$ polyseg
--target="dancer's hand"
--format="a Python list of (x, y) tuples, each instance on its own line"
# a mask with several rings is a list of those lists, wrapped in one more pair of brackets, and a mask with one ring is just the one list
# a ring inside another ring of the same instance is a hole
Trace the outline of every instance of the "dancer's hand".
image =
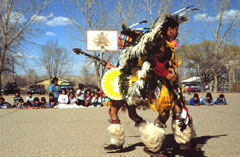
[(168, 73), (166, 77), (167, 79), (173, 82), (176, 82), (177, 80), (177, 75), (171, 74), (173, 73)]

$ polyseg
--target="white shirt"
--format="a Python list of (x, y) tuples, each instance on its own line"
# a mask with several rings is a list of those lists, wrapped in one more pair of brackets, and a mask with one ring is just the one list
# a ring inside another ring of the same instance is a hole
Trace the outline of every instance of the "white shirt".
[(58, 102), (63, 104), (67, 104), (68, 102), (68, 97), (69, 96), (65, 95), (60, 94), (58, 98)]

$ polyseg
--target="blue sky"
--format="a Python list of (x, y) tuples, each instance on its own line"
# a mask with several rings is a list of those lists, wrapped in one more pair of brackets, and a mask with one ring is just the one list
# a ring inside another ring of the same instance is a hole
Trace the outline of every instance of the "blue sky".
[[(75, 38), (84, 38), (76, 31), (76, 27), (72, 24), (70, 19), (67, 14), (64, 5), (60, 2), (55, 2), (48, 6), (39, 16), (40, 22), (36, 25), (33, 26), (41, 30), (32, 38), (28, 40), (38, 44), (37, 45), (29, 44), (26, 45), (24, 50), (28, 61), (27, 66), (34, 68), (40, 74), (44, 74), (44, 69), (40, 67), (36, 64), (36, 60), (38, 60), (38, 57), (41, 52), (39, 46), (44, 45), (47, 41), (52, 40), (57, 40), (60, 46), (66, 48), (71, 54), (73, 48), (77, 47), (81, 48), (85, 50), (86, 46), (85, 43), (76, 40)], [(182, 26), (180, 34), (183, 33), (182, 42), (180, 37), (180, 43), (193, 43), (200, 42), (204, 39), (213, 40), (209, 30), (204, 27), (204, 25), (207, 25), (205, 15), (201, 9), (202, 7), (201, 5), (199, 12), (193, 13), (190, 14), (190, 20)], [(73, 64), (70, 75), (81, 75), (81, 66), (84, 62), (85, 58), (84, 57), (73, 54), (74, 58), (73, 60)], [(240, 14), (240, 12), (237, 7), (237, 0), (233, 0), (232, 6), (226, 11), (224, 18), (226, 26), (229, 22), (228, 20), (232, 18), (236, 14)], [(213, 26), (216, 26), (216, 22), (218, 17), (214, 12), (212, 5), (208, 5), (207, 9), (207, 13), (212, 23), (213, 21)], [(176, 5), (169, 11), (173, 12), (183, 7), (181, 1), (177, 1)], [(239, 30), (235, 38), (235, 43), (238, 44), (239, 40)], [(196, 6), (200, 5), (190, 1), (189, 4), (193, 4)], [(81, 16), (79, 16), (79, 22), (81, 25)], [(110, 11), (111, 4), (108, 7)], [(146, 25), (149, 26), (150, 24)]]

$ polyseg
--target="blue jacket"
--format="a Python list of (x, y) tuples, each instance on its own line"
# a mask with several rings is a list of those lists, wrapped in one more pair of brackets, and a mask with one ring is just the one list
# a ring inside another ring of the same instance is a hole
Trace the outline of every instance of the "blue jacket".
[(204, 96), (201, 102), (201, 104), (208, 106), (209, 106), (209, 104), (213, 103), (212, 99), (209, 103), (208, 100), (207, 101), (206, 96)]
[(227, 105), (227, 103), (225, 97), (223, 101), (222, 102), (219, 98), (219, 96), (215, 101), (214, 99), (214, 104), (219, 105), (223, 104), (226, 105)]
[(195, 102), (194, 98), (193, 96), (190, 100), (190, 103), (188, 104), (192, 105), (196, 105), (196, 104), (200, 105), (200, 99), (199, 99)]

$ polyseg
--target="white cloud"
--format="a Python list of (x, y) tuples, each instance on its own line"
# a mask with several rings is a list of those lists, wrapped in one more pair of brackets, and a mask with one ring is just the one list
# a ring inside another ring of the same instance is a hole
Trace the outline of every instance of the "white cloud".
[(9, 19), (10, 17), (10, 23), (21, 23), (19, 24), (26, 22), (26, 19), (22, 13), (15, 12), (11, 12), (10, 15)]
[(51, 32), (46, 32), (46, 35), (53, 36), (55, 36), (55, 33)]
[[(229, 22), (233, 20), (237, 15), (239, 19), (240, 17), (240, 10), (237, 10), (231, 9), (229, 10), (224, 12), (222, 17), (222, 21), (225, 22)], [(194, 20), (197, 21), (201, 21), (206, 22), (209, 20), (210, 22), (214, 22), (218, 20), (220, 16), (220, 14), (216, 15), (217, 16), (212, 16), (208, 15), (208, 19), (207, 21), (207, 16), (206, 18), (207, 14), (205, 13), (201, 14), (197, 14), (194, 16)]]
[(32, 21), (36, 24), (46, 22), (48, 19), (53, 17), (53, 13), (51, 13), (47, 16), (39, 16), (41, 15), (34, 17), (36, 18)]
[(63, 26), (72, 24), (72, 22), (67, 17), (57, 16), (59, 17), (55, 17), (46, 22), (46, 25), (51, 26)]

